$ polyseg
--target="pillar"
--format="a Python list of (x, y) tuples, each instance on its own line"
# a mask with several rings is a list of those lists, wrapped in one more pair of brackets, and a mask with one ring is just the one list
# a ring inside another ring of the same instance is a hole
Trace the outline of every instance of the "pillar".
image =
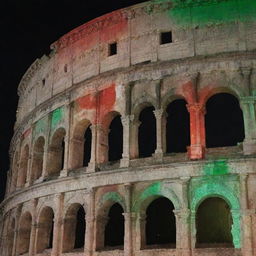
[(139, 139), (138, 136), (139, 133), (138, 130), (141, 123), (138, 119), (135, 119), (134, 115), (131, 115), (131, 126), (130, 143), (130, 155), (131, 159), (134, 159), (139, 157), (139, 153), (138, 140)]
[(36, 239), (35, 241), (36, 235), (36, 230), (37, 226), (36, 219), (36, 209), (38, 201), (37, 199), (33, 199), (32, 206), (33, 204), (32, 213), (32, 224), (30, 236), (29, 254), (29, 256), (34, 256), (36, 254), (35, 249), (35, 245)]
[(84, 147), (83, 149), (84, 139), (72, 138), (70, 140), (70, 153), (68, 157), (69, 157), (69, 164), (68, 169), (74, 169), (79, 168), (83, 166), (83, 153)]
[(162, 130), (163, 132), (162, 125), (163, 111), (162, 109), (158, 109), (153, 111), (156, 119), (156, 148), (154, 156), (159, 160), (162, 160), (163, 154), (163, 135)]
[(15, 226), (14, 239), (13, 245), (12, 256), (16, 256), (17, 252), (17, 248), (18, 234), (18, 229), (20, 221), (21, 212), (21, 208), (23, 207), (19, 206), (17, 209), (16, 214)]
[(54, 215), (54, 221), (53, 240), (53, 244), (51, 256), (57, 256), (61, 255), (62, 248), (61, 247), (61, 240), (63, 236), (62, 229), (63, 210), (64, 194), (57, 194), (54, 199), (55, 203), (56, 206), (57, 204), (57, 209)]
[(91, 156), (90, 161), (88, 165), (87, 171), (92, 171), (93, 173), (96, 169), (96, 152), (97, 136), (97, 125), (94, 124), (90, 126), (91, 131), (92, 135), (92, 139), (91, 152)]
[(85, 247), (84, 245), (85, 251), (85, 255), (88, 256), (92, 256), (93, 254), (94, 249), (95, 233), (95, 193), (94, 189), (91, 189), (89, 195), (89, 199), (88, 208), (86, 214), (86, 226), (85, 243)]
[(255, 107), (256, 97), (254, 96), (247, 96), (245, 97), (241, 97), (240, 101), (240, 105), (243, 112), (244, 125), (245, 133), (245, 138), (243, 144), (243, 150), (245, 155), (255, 154), (256, 152), (256, 124)]
[(129, 183), (124, 185), (125, 187), (125, 197), (126, 207), (126, 211), (127, 212), (123, 213), (125, 221), (125, 225), (124, 244), (124, 256), (132, 256), (133, 254), (132, 232), (132, 219), (133, 215), (131, 211), (131, 206), (132, 188), (132, 184)]
[(70, 104), (66, 106), (65, 111), (65, 120), (66, 128), (65, 143), (65, 147), (63, 169), (60, 173), (60, 177), (66, 177), (68, 173), (69, 167), (69, 161), (70, 143), (70, 132), (71, 114), (71, 110), (72, 106)]
[(248, 209), (248, 203), (247, 188), (248, 190), (247, 183), (248, 175), (246, 174), (241, 174), (240, 177), (240, 187), (241, 195), (240, 193), (241, 199), (241, 222), (242, 228), (241, 226), (242, 236), (242, 255), (245, 256), (253, 256), (253, 249), (252, 240), (253, 242), (252, 233), (252, 221), (250, 209)]
[(187, 108), (190, 114), (190, 136), (191, 144), (188, 151), (189, 156), (191, 160), (201, 159), (204, 158), (205, 152), (205, 127), (204, 123), (205, 113), (205, 107), (202, 105), (198, 103), (193, 103), (195, 104), (187, 104)]
[(136, 251), (138, 251), (145, 248), (146, 246), (146, 215), (143, 211), (143, 213), (137, 214), (136, 219), (136, 228), (135, 232), (136, 236), (135, 247)]
[(120, 167), (129, 167), (130, 153), (130, 124), (131, 116), (127, 115), (121, 117), (123, 128), (123, 149), (122, 158), (120, 162)]
[(104, 163), (108, 161), (108, 137), (109, 129), (102, 126), (103, 125), (97, 124), (97, 128), (96, 149), (96, 154), (97, 164), (99, 164)]

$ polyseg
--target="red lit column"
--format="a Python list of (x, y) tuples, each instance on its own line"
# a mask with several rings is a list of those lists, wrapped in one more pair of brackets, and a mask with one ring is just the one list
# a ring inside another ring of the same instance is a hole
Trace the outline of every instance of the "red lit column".
[(204, 106), (198, 103), (193, 103), (195, 104), (189, 104), (188, 103), (187, 108), (190, 114), (190, 136), (191, 144), (189, 148), (188, 152), (190, 159), (200, 159), (204, 158), (205, 150), (205, 128), (204, 124), (205, 108)]

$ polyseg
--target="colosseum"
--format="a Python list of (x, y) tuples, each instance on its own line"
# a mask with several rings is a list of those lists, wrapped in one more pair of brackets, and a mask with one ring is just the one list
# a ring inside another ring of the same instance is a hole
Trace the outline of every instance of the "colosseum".
[(51, 53), (35, 61), (24, 75), (18, 87), (19, 101), (14, 135), (10, 147), (11, 168), (8, 174), (6, 195), (1, 205), (1, 256), (10, 256), (166, 256), (256, 256), (256, 125), (256, 4), (254, 0), (154, 0), (118, 10), (95, 19), (71, 31), (51, 45)]

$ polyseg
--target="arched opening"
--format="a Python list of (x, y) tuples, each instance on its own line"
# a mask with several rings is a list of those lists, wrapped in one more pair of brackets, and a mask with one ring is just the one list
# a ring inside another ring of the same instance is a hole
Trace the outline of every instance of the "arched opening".
[(197, 210), (196, 217), (196, 228), (197, 232), (196, 237), (196, 247), (199, 248), (225, 247), (233, 247), (231, 230), (232, 224), (232, 217), (229, 205), (222, 198), (212, 197), (214, 198), (209, 198), (203, 201), (200, 205)]
[(47, 168), (48, 176), (57, 176), (63, 168), (64, 164), (65, 148), (65, 135), (66, 133), (64, 128), (58, 128), (52, 137), (50, 146), (49, 147), (48, 157), (49, 156), (47, 163)]
[(20, 165), (18, 177), (17, 185), (19, 188), (24, 186), (26, 182), (27, 170), (28, 166), (29, 152), (29, 148), (27, 144), (23, 149), (21, 155)]
[(85, 119), (84, 119), (77, 123), (74, 129), (71, 141), (71, 152), (72, 156), (70, 160), (71, 162), (70, 164), (73, 169), (84, 167), (88, 166), (89, 163), (91, 158), (92, 137), (91, 124), (89, 120)]
[(46, 249), (52, 248), (53, 238), (54, 218), (54, 213), (51, 207), (45, 207), (41, 212), (38, 222), (38, 230), (36, 248), (37, 253), (41, 253), (42, 252)]
[(91, 126), (89, 126), (86, 130), (84, 134), (84, 146), (83, 153), (84, 151), (83, 158), (83, 166), (88, 166), (89, 163), (91, 158), (91, 151), (92, 137)]
[(13, 218), (9, 226), (8, 230), (7, 239), (8, 237), (7, 242), (7, 254), (8, 256), (12, 256), (13, 246), (14, 239), (15, 229), (15, 219)]
[(235, 146), (238, 142), (242, 142), (244, 138), (244, 127), (243, 114), (240, 108), (238, 99), (231, 94), (225, 93), (219, 93), (209, 98), (206, 104), (206, 114), (205, 118), (206, 134), (206, 144), (208, 148), (228, 146)]
[(123, 211), (124, 213), (122, 206), (118, 203), (114, 203), (116, 204), (113, 204), (109, 211), (108, 216), (108, 220), (107, 224), (105, 228), (104, 245), (106, 247), (116, 247), (123, 248), (124, 242), (124, 220)]
[(149, 106), (151, 107), (147, 107), (142, 110), (139, 116), (139, 121), (141, 122), (139, 128), (138, 136), (139, 150), (139, 157), (141, 158), (146, 157), (150, 157), (155, 152), (156, 146), (156, 121), (154, 113), (154, 106)]
[(39, 137), (35, 143), (33, 153), (32, 167), (31, 176), (31, 180), (34, 181), (38, 179), (42, 174), (43, 164), (44, 150), (45, 140), (43, 137)]
[(122, 158), (123, 146), (123, 128), (120, 115), (117, 115), (112, 121), (110, 124), (109, 129), (110, 130), (108, 136), (108, 144), (109, 148), (108, 153), (108, 157), (109, 161), (114, 161), (118, 160)]
[(21, 217), (20, 222), (18, 234), (18, 240), (17, 251), (18, 255), (21, 255), (29, 252), (30, 240), (31, 229), (32, 221), (32, 217), (30, 213), (28, 212)]
[(174, 206), (171, 201), (164, 197), (159, 197), (161, 198), (156, 199), (152, 202), (151, 202), (146, 211), (146, 243), (147, 247), (157, 248), (158, 247), (165, 247), (176, 248), (176, 223), (175, 216), (173, 210), (174, 210)]
[(69, 209), (65, 217), (64, 227), (63, 248), (63, 252), (69, 252), (75, 249), (79, 249), (84, 247), (85, 235), (86, 225), (85, 216), (85, 212), (83, 206), (79, 204), (73, 204)]
[(166, 152), (169, 153), (176, 152), (174, 153), (183, 152), (187, 152), (187, 146), (191, 145), (190, 144), (190, 120), (186, 105), (187, 104), (185, 100), (183, 99), (178, 99), (173, 101), (168, 105), (166, 110), (167, 114), (166, 131)]

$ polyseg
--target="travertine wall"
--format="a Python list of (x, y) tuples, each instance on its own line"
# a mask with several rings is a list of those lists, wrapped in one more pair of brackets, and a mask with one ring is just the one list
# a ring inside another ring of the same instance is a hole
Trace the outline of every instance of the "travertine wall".
[[(170, 0), (144, 3), (111, 13), (89, 22), (65, 35), (52, 45), (52, 53), (35, 61), (23, 77), (19, 87), (20, 98), (14, 136), (10, 147), (11, 165), (8, 180), (6, 197), (2, 204), (1, 235), (1, 255), (77, 255), (140, 255), (187, 255), (236, 255), (251, 256), (256, 253), (256, 221), (255, 208), (256, 189), (255, 164), (256, 142), (255, 94), (256, 78), (256, 20), (221, 22), (204, 26), (181, 26), (169, 15), (174, 6)], [(245, 132), (245, 140), (236, 146), (211, 149), (206, 148), (204, 119), (206, 100), (218, 93), (229, 93), (237, 98), (243, 113)], [(196, 248), (196, 212), (200, 202), (209, 197), (221, 197), (229, 204), (233, 221), (232, 234), (234, 248)], [(145, 246), (145, 212), (149, 204), (160, 195), (169, 198), (175, 208), (177, 234), (176, 249), (150, 249)], [(190, 118), (190, 145), (187, 153), (166, 154), (165, 115), (167, 105), (174, 100), (185, 99)], [(125, 222), (124, 249), (106, 250), (103, 245), (107, 213), (109, 209), (116, 201), (123, 207)], [(138, 141), (139, 113), (147, 106), (153, 106), (156, 123), (156, 151), (149, 158), (138, 158)], [(85, 246), (82, 250), (65, 252), (64, 248), (69, 242), (64, 231), (73, 220), (72, 210), (79, 206), (83, 206), (86, 216)], [(111, 122), (116, 115), (121, 115), (123, 130), (123, 158), (115, 164), (108, 162), (108, 131)], [(88, 126), (92, 133), (92, 144), (91, 157), (88, 167), (83, 167), (83, 135)], [(48, 229), (51, 223), (54, 218), (53, 244), (51, 249), (46, 249)], [(172, 32), (172, 43), (160, 44), (161, 32)], [(109, 56), (109, 43), (117, 42), (117, 54)]]

